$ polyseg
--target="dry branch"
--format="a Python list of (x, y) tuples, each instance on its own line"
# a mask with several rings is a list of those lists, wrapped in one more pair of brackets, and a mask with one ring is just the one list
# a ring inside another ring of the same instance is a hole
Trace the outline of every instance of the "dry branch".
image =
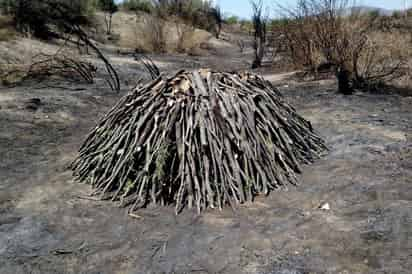
[(74, 25), (68, 26), (69, 25), (65, 26), (70, 29), (71, 33), (72, 33), (78, 37), (80, 41), (82, 41), (86, 46), (91, 47), (98, 57), (100, 59), (104, 62), (109, 78), (106, 79), (106, 81), (112, 90), (115, 91), (119, 92), (121, 87), (120, 84), (120, 80), (118, 75), (116, 71), (112, 65), (109, 61), (99, 49), (91, 40), (85, 31), (78, 25)]
[(94, 84), (94, 79), (97, 68), (89, 62), (83, 61), (76, 57), (72, 55), (70, 56), (63, 53), (59, 53), (51, 55), (42, 53), (35, 56), (32, 63), (29, 68), (26, 74), (25, 79), (35, 79), (42, 80), (50, 76), (73, 80), (78, 78), (82, 79), (87, 83)]
[(140, 61), (148, 72), (153, 80), (157, 79), (158, 78), (160, 74), (160, 70), (159, 69), (153, 61), (152, 59), (144, 55), (138, 56), (136, 54), (135, 59), (135, 60)]
[(256, 195), (266, 194), (275, 189), (297, 183), (296, 174), (300, 172), (300, 165), (309, 163), (318, 158), (326, 148), (322, 139), (315, 134), (310, 123), (297, 114), (273, 86), (258, 75), (246, 73), (234, 74), (207, 70), (191, 71), (180, 71), (172, 77), (160, 76), (148, 84), (138, 87), (120, 100), (106, 115), (89, 135), (82, 146), (78, 158), (71, 164), (76, 178), (93, 186), (95, 195), (100, 195), (104, 199), (110, 198), (124, 206), (131, 205), (131, 212), (150, 203), (165, 205), (174, 204), (176, 213), (180, 212), (184, 207), (195, 208), (199, 211), (206, 208), (221, 208), (227, 204), (234, 205), (253, 200)]
[(70, 81), (83, 81), (90, 84), (94, 83), (94, 80), (97, 69), (92, 63), (83, 60), (79, 57), (65, 50), (66, 43), (58, 50), (52, 54), (40, 53), (34, 56), (29, 64), (10, 65), (10, 68), (1, 75), (1, 79), (15, 79), (11, 84), (16, 84), (28, 80), (33, 80), (41, 82), (51, 77), (58, 78)]

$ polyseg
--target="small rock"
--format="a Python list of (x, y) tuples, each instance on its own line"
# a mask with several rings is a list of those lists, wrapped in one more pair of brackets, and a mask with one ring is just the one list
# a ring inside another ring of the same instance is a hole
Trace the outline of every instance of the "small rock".
[(322, 203), (319, 207), (319, 209), (326, 210), (330, 210), (331, 208), (330, 209), (330, 204), (328, 203)]

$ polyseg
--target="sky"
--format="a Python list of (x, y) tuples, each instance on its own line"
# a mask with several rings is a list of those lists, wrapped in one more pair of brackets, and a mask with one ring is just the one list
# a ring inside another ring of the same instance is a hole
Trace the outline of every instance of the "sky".
[[(250, 0), (215, 0), (219, 5), (225, 13), (231, 14), (239, 16), (243, 18), (249, 18), (251, 15)], [(364, 6), (370, 6), (387, 9), (395, 9), (399, 10), (404, 8), (404, 0), (356, 0), (356, 4)], [(283, 6), (293, 6), (296, 0), (263, 0), (266, 5), (271, 13), (277, 8), (275, 3), (279, 3)], [(408, 0), (410, 6), (412, 6), (412, 0)]]

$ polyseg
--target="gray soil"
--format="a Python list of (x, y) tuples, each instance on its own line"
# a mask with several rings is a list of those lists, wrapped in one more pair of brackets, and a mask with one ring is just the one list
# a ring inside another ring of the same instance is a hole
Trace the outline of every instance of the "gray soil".
[[(29, 85), (0, 89), (0, 273), (234, 273), (278, 273), (285, 274), (316, 273), (410, 273), (412, 266), (412, 97), (402, 97), (395, 95), (359, 94), (344, 96), (336, 94), (334, 82), (328, 81), (300, 83), (273, 74), (271, 78), (300, 113), (312, 122), (317, 131), (325, 138), (330, 149), (329, 154), (312, 165), (305, 167), (298, 187), (290, 187), (288, 191), (273, 192), (267, 197), (258, 197), (253, 204), (245, 204), (234, 210), (227, 208), (221, 212), (209, 210), (200, 215), (188, 210), (175, 217), (173, 208), (150, 207), (139, 212), (139, 218), (127, 217), (126, 210), (106, 201), (94, 201), (87, 198), (90, 189), (87, 185), (74, 183), (68, 167), (86, 135), (99, 119), (126, 91), (141, 72), (128, 55), (115, 58), (123, 80), (129, 84), (119, 95), (110, 91), (101, 79), (95, 86), (77, 84), (57, 83), (65, 88), (57, 88), (55, 83)], [(180, 67), (210, 66), (227, 69), (235, 69), (247, 65), (240, 56), (229, 57), (226, 53), (212, 57), (158, 56), (154, 59), (168, 71)]]

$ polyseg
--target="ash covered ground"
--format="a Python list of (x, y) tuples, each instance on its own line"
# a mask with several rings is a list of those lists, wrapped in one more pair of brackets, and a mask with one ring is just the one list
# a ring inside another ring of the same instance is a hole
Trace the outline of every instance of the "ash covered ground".
[[(329, 154), (312, 165), (305, 167), (298, 187), (290, 187), (288, 191), (273, 192), (267, 197), (258, 197), (254, 203), (242, 205), (234, 211), (227, 207), (223, 212), (208, 210), (199, 215), (194, 211), (185, 210), (176, 217), (173, 208), (150, 207), (139, 212), (141, 218), (135, 219), (127, 216), (125, 209), (116, 207), (112, 202), (88, 200), (89, 186), (73, 182), (69, 166), (86, 135), (104, 113), (129, 89), (142, 70), (132, 57), (122, 56), (113, 59), (124, 83), (124, 90), (119, 94), (109, 91), (101, 78), (94, 86), (62, 83), (35, 84), (0, 89), (0, 195), (0, 273), (252, 273), (294, 273), (410, 273), (412, 263), (412, 97), (389, 94), (357, 93), (351, 96), (338, 95), (334, 81), (298, 82), (283, 75), (267, 75), (302, 115), (310, 120), (320, 135), (324, 137), (330, 149)], [(161, 69), (171, 71), (183, 67), (190, 68), (207, 66), (222, 69), (241, 68), (247, 66), (239, 56), (229, 59), (224, 51), (220, 56), (182, 58), (178, 56), (154, 57)]]

